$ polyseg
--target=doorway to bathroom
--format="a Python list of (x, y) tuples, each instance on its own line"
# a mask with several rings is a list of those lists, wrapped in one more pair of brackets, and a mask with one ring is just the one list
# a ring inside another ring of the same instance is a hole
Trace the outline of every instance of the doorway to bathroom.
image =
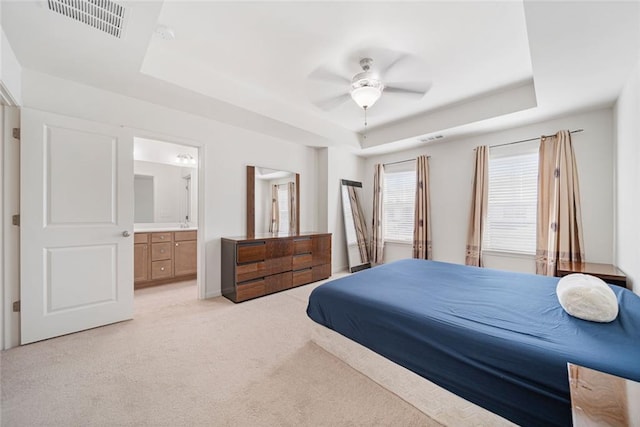
[(190, 294), (197, 299), (198, 253), (198, 231), (200, 219), (198, 215), (199, 196), (198, 186), (199, 148), (191, 146), (137, 137), (134, 140), (134, 283), (136, 312), (141, 304), (156, 304), (152, 301), (174, 300), (175, 293)]

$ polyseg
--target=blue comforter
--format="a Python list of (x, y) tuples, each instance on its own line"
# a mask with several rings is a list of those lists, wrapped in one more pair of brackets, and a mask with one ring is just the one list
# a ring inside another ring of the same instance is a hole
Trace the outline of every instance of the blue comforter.
[(611, 323), (595, 323), (571, 317), (560, 306), (555, 293), (557, 278), (479, 268), (432, 261), (407, 259), (366, 270), (321, 285), (312, 292), (307, 311), (309, 317), (318, 323), (332, 329), (462, 397), (521, 425), (572, 425), (567, 367), (568, 361), (640, 382), (640, 297), (621, 287), (612, 286), (620, 305), (619, 317)]

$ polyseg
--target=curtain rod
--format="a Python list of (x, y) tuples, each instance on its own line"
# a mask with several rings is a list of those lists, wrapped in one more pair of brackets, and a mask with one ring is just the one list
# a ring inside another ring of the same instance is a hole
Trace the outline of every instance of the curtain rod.
[[(540, 137), (527, 139), (518, 141), (500, 144), (492, 145), (489, 146), (489, 148), (504, 146), (521, 143), (533, 141), (538, 140), (543, 137), (548, 138), (556, 135), (544, 135)], [(578, 133), (584, 131), (584, 129), (579, 129), (575, 130), (569, 132), (571, 133)]]
[[(412, 158), (414, 159), (410, 159), (398, 161), (386, 163), (382, 164), (385, 166), (402, 163), (414, 161), (416, 161), (416, 158)], [(427, 156), (427, 158), (430, 158), (432, 156)]]

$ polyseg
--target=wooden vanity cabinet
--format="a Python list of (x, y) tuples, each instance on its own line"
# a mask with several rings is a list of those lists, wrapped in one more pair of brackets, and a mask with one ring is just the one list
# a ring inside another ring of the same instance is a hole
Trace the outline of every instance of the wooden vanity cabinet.
[(196, 277), (197, 269), (197, 231), (183, 231), (134, 233), (134, 289), (191, 279)]
[(302, 233), (297, 235), (284, 237), (257, 236), (251, 239), (243, 237), (222, 239), (222, 276), (222, 294), (236, 303), (327, 278), (331, 275), (331, 234), (323, 233)]

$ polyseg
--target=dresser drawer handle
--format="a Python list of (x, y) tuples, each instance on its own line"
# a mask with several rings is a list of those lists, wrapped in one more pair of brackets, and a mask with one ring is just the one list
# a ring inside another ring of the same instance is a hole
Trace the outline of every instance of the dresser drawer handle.
[(161, 248), (160, 253), (165, 253), (165, 251), (166, 250), (162, 249)]
[(162, 234), (160, 237), (161, 240), (164, 240), (165, 238), (164, 234), (163, 236)]
[(180, 244), (176, 243), (175, 246), (178, 247), (179, 245)]
[(164, 271), (165, 269), (165, 267), (161, 267), (161, 269), (159, 270)]

